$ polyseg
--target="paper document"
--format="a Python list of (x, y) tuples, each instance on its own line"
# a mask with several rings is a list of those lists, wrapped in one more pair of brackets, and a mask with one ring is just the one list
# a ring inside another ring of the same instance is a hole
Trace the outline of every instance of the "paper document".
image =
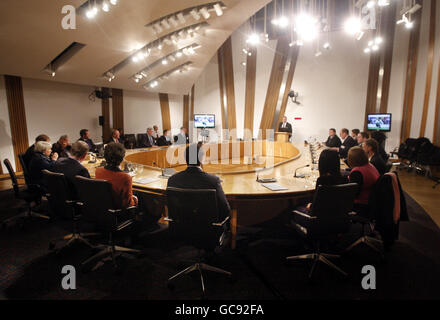
[(144, 184), (144, 185), (154, 182), (158, 181), (160, 179), (150, 178), (143, 178), (139, 179), (134, 179), (133, 182), (140, 184)]
[(281, 191), (288, 190), (288, 188), (286, 188), (280, 185), (274, 183), (271, 183), (267, 184), (263, 184), (261, 185), (268, 189), (272, 191)]

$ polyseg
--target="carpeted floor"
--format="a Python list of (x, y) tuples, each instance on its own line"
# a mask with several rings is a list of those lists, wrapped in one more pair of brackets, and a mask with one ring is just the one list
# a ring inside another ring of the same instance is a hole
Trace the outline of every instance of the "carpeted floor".
[[(355, 299), (440, 299), (440, 230), (421, 207), (408, 195), (407, 199), (411, 222), (401, 224), (401, 237), (383, 261), (375, 252), (364, 246), (358, 247), (335, 263), (351, 275), (346, 280), (324, 265), (319, 265), (312, 282), (306, 280), (310, 265), (303, 262), (285, 263), (285, 256), (307, 253), (300, 238), (289, 228), (285, 226), (286, 216), (282, 216), (255, 229), (242, 230), (237, 251), (225, 250), (210, 263), (234, 273), (234, 280), (230, 281), (215, 274), (206, 274), (207, 298), (220, 300), (249, 299)], [(145, 250), (145, 256), (138, 259), (122, 261), (122, 274), (115, 274), (111, 265), (106, 265), (94, 272), (83, 274), (78, 265), (93, 253), (87, 247), (77, 246), (57, 255), (48, 250), (49, 241), (68, 233), (66, 223), (51, 223), (36, 220), (26, 223), (24, 227), (12, 226), (0, 231), (0, 299), (176, 299), (200, 299), (200, 283), (197, 275), (183, 277), (175, 282), (176, 288), (171, 292), (166, 285), (166, 279), (188, 265), (184, 261), (189, 259), (195, 254), (191, 248), (182, 248), (168, 240), (166, 232), (143, 239), (134, 245)], [(77, 290), (65, 292), (61, 287), (61, 268), (66, 265), (76, 266)], [(377, 273), (377, 290), (364, 291), (361, 286), (362, 275), (361, 270), (364, 265), (374, 265)], [(19, 211), (11, 192), (1, 192), (0, 197), (0, 220)], [(351, 234), (341, 239), (336, 248), (342, 248), (354, 240), (359, 230), (354, 227)]]

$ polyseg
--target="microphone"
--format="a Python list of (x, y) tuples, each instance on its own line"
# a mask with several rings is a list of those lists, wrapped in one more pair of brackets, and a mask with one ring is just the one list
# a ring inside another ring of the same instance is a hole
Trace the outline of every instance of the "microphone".
[(310, 167), (310, 164), (307, 165), (302, 167), (300, 167), (295, 170), (295, 174), (294, 177), (297, 178), (304, 178), (305, 176), (304, 174), (298, 175), (297, 176), (297, 171), (301, 169)]

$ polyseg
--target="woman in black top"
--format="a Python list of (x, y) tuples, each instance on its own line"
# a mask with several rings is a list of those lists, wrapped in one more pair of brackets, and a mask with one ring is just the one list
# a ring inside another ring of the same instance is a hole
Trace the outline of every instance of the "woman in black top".
[[(348, 183), (348, 178), (341, 175), (340, 164), (340, 159), (339, 154), (336, 150), (326, 149), (321, 152), (319, 160), (319, 171), (320, 175), (316, 183), (317, 187), (321, 185), (328, 186), (339, 185)], [(304, 208), (299, 207), (299, 211), (306, 212), (310, 210), (312, 204), (310, 203)]]

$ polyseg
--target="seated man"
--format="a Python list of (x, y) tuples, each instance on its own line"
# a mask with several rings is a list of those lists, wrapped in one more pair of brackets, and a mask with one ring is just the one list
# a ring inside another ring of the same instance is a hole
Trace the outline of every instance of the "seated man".
[(189, 136), (187, 132), (187, 128), (183, 127), (180, 128), (180, 133), (176, 136), (174, 137), (174, 141), (175, 143), (180, 145), (185, 144), (189, 144)]
[(154, 125), (153, 128), (153, 137), (155, 140), (156, 142), (160, 137), (159, 127), (156, 125)]
[(58, 153), (60, 159), (61, 158), (68, 158), (70, 155), (71, 146), (67, 135), (62, 135), (59, 140), (55, 143), (53, 144), (52, 148), (52, 152), (54, 153)]
[(89, 149), (88, 145), (82, 141), (77, 141), (72, 145), (71, 152), (71, 156), (64, 158), (60, 158), (55, 164), (53, 168), (53, 172), (65, 174), (66, 179), (69, 186), (70, 194), (72, 200), (78, 199), (76, 188), (74, 186), (74, 180), (75, 176), (82, 176), (90, 179), (90, 175), (88, 171), (81, 163), (86, 157), (88, 153)]
[(82, 141), (86, 143), (89, 147), (89, 151), (91, 152), (95, 152), (96, 151), (96, 147), (92, 140), (90, 139), (90, 135), (89, 130), (85, 129), (82, 129), (80, 132), (80, 139), (77, 141)]
[(222, 220), (226, 219), (230, 213), (230, 207), (222, 188), (221, 183), (219, 178), (207, 173), (202, 170), (201, 160), (202, 153), (200, 149), (200, 145), (192, 144), (186, 148), (185, 155), (186, 162), (188, 166), (186, 170), (173, 175), (168, 181), (168, 187), (172, 187), (186, 189), (214, 189), (217, 191), (217, 195), (219, 212), (219, 218)]
[(144, 147), (149, 148), (157, 146), (156, 140), (155, 139), (153, 135), (153, 130), (152, 128), (148, 128), (147, 131), (147, 135), (146, 140), (144, 144)]
[(357, 140), (357, 143), (359, 147), (363, 147), (363, 145), (369, 138), (369, 134), (365, 132), (360, 132), (362, 133), (359, 133), (356, 140)]
[(49, 142), (41, 141), (35, 144), (35, 152), (30, 162), (29, 169), (29, 173), (30, 183), (34, 185), (39, 185), (45, 193), (47, 190), (47, 183), (44, 178), (42, 171), (45, 170), (52, 171), (58, 156), (57, 152), (52, 154), (52, 146)]
[(339, 148), (334, 148), (338, 150), (341, 158), (345, 159), (348, 155), (349, 150), (357, 145), (357, 143), (349, 134), (349, 130), (345, 128), (341, 129), (340, 136), (341, 136), (342, 144)]
[(114, 129), (113, 128), (112, 133), (110, 140), (105, 144), (108, 144), (112, 142), (116, 143), (120, 143), (123, 144), (123, 140), (122, 140), (120, 135), (120, 131), (116, 129)]
[(354, 140), (357, 140), (357, 137), (360, 132), (360, 130), (358, 129), (352, 129), (351, 133), (352, 131), (352, 134), (351, 135)]
[(326, 142), (325, 141), (325, 146), (329, 148), (338, 148), (341, 146), (341, 142), (340, 138), (336, 135), (336, 129), (332, 128), (330, 129), (329, 130), (329, 136)]
[(44, 134), (40, 134), (42, 135), (37, 136), (35, 140), (35, 143), (27, 149), (24, 155), (24, 162), (26, 166), (27, 169), (29, 169), (30, 162), (32, 159), (35, 152), (35, 146), (38, 142), (42, 141), (46, 142), (50, 142), (50, 138), (46, 135)]
[(171, 135), (170, 131), (166, 129), (163, 133), (163, 137), (162, 135), (157, 141), (157, 145), (160, 146), (168, 146), (172, 145), (171, 139)]
[(368, 139), (363, 145), (363, 149), (366, 153), (368, 157), (370, 163), (376, 168), (380, 175), (384, 175), (387, 172), (386, 163), (379, 154), (378, 152), (379, 148), (377, 141), (373, 139)]
[(107, 145), (104, 152), (104, 156), (106, 161), (106, 166), (104, 167), (97, 168), (95, 173), (96, 179), (105, 180), (111, 183), (113, 192), (113, 198), (115, 203), (116, 209), (126, 209), (129, 207), (137, 205), (138, 201), (137, 197), (133, 195), (132, 184), (132, 177), (120, 169), (120, 165), (125, 156), (125, 147), (121, 144), (112, 142)]

